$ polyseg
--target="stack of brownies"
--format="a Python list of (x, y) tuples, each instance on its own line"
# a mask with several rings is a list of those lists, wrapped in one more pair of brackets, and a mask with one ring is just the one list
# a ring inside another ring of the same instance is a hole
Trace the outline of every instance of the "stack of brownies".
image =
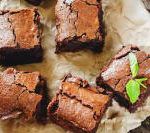
[[(150, 55), (141, 50), (135, 46), (131, 45), (124, 47), (109, 61), (107, 65), (102, 68), (99, 75), (96, 79), (97, 86), (92, 86), (85, 80), (78, 77), (75, 77), (70, 74), (66, 75), (61, 82), (56, 94), (50, 102), (47, 90), (46, 80), (41, 76), (39, 72), (34, 72), (18, 71), (13, 68), (8, 68), (4, 71), (0, 73), (0, 118), (3, 120), (15, 118), (19, 118), (25, 120), (31, 120), (34, 118), (40, 121), (46, 120), (48, 118), (55, 123), (56, 123), (67, 129), (77, 132), (85, 132), (92, 133), (96, 131), (101, 120), (107, 109), (111, 104), (112, 98), (116, 99), (120, 105), (125, 107), (131, 112), (135, 112), (144, 102), (150, 94)], [(104, 37), (102, 15), (102, 10), (101, 1), (97, 0), (74, 0), (70, 1), (66, 0), (58, 0), (56, 7), (56, 15), (57, 19), (56, 24), (57, 30), (56, 43), (57, 41), (56, 49), (56, 53), (65, 52), (73, 52), (85, 49), (89, 49), (95, 52), (101, 51), (104, 41)], [(41, 62), (43, 57), (43, 51), (41, 43), (40, 16), (37, 9), (24, 9), (20, 10), (0, 11), (0, 64), (6, 66), (37, 62)], [(32, 2), (36, 5), (39, 1), (34, 2), (34, 0)]]

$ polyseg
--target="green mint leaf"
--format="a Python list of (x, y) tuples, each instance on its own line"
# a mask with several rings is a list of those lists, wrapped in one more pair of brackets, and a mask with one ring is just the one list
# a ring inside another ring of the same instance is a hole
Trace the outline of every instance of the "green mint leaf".
[(129, 53), (130, 69), (131, 69), (132, 76), (133, 78), (137, 76), (139, 69), (139, 67), (136, 56), (134, 53)]
[(149, 80), (146, 78), (142, 78), (140, 79), (134, 79), (144, 88), (148, 88), (141, 82), (147, 81), (145, 80)]
[(137, 81), (133, 80), (129, 80), (129, 81), (126, 85), (126, 91), (129, 98), (132, 104), (133, 104), (137, 101), (140, 94), (140, 85)]

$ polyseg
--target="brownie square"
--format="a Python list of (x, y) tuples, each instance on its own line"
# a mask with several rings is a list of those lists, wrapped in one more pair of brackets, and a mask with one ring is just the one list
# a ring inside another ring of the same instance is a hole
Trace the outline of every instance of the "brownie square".
[(92, 133), (96, 132), (98, 125), (106, 110), (109, 105), (110, 105), (111, 101), (111, 96), (104, 94), (105, 93), (104, 89), (95, 87), (89, 85), (87, 81), (77, 77), (74, 77), (70, 74), (66, 76), (62, 82), (56, 95), (49, 104), (48, 108), (48, 114), (50, 119), (54, 122), (65, 128), (79, 133), (82, 132), (87, 132)]
[(27, 1), (31, 4), (35, 5), (36, 6), (41, 5), (39, 4), (43, 1), (41, 0), (25, 0)]
[(0, 64), (5, 65), (13, 65), (29, 63), (38, 62), (42, 61), (43, 51), (42, 52), (41, 41), (41, 36), (39, 28), (40, 21), (40, 17), (39, 14), (36, 9), (29, 8), (29, 9), (16, 10), (0, 11)]
[(45, 81), (38, 72), (34, 72), (18, 71), (12, 68), (9, 68), (4, 71), (0, 73), (0, 119), (3, 120), (15, 118), (20, 118), (25, 121), (30, 120), (33, 118), (34, 118), (40, 121), (45, 119), (46, 118), (47, 110), (47, 104), (46, 83)]
[(65, 0), (58, 0), (57, 3), (55, 10), (56, 18), (56, 25), (57, 31), (56, 40), (57, 44), (56, 47), (56, 53), (65, 52), (63, 51), (69, 52), (73, 52), (78, 51), (84, 49), (89, 49), (95, 52), (99, 52), (102, 49), (103, 45), (103, 32), (102, 27), (103, 29), (103, 24), (102, 20), (103, 14), (101, 2), (98, 0), (75, 0), (71, 1)]
[[(109, 63), (105, 66), (102, 69), (99, 76), (98, 76), (96, 81), (98, 86), (99, 85), (100, 85), (104, 87), (109, 88), (110, 91), (113, 91), (115, 98), (120, 104), (121, 105), (127, 108), (131, 112), (132, 112), (136, 111), (138, 107), (140, 107), (150, 94), (150, 58), (149, 54), (145, 53), (145, 52), (140, 50), (138, 47), (129, 45), (131, 46), (129, 46), (123, 47), (123, 49), (109, 61)], [(140, 91), (140, 95), (136, 103), (132, 104), (130, 101), (126, 91), (126, 85), (128, 81), (132, 78), (130, 67), (129, 57), (128, 54), (131, 53), (131, 52), (135, 54), (138, 62), (139, 66), (138, 78), (145, 78), (149, 79), (145, 82), (143, 83), (146, 85), (147, 89), (146, 89), (141, 86)]]

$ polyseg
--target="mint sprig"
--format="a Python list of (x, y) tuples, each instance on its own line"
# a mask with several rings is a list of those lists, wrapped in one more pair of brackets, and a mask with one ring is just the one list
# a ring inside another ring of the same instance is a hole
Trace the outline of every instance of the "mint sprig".
[(137, 100), (140, 94), (140, 84), (134, 80), (133, 79), (129, 81), (126, 85), (126, 87), (127, 93), (130, 99), (131, 103), (135, 103)]
[(138, 99), (140, 95), (140, 86), (142, 86), (144, 88), (148, 88), (142, 83), (148, 79), (146, 78), (142, 78), (138, 79), (134, 78), (138, 75), (139, 67), (138, 62), (135, 54), (133, 53), (129, 53), (129, 58), (130, 66), (132, 77), (132, 79), (128, 81), (128, 83), (126, 85), (126, 91), (131, 103), (134, 104)]
[(139, 69), (139, 67), (137, 59), (135, 54), (131, 53), (129, 53), (130, 69), (131, 69), (132, 76), (133, 78), (137, 76)]

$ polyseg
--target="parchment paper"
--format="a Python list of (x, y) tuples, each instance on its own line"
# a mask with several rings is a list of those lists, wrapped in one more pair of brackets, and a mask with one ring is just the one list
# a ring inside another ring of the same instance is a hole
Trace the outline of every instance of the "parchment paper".
[[(56, 2), (55, 0), (42, 0), (45, 1), (40, 7), (38, 7), (41, 15), (43, 28), (42, 44), (45, 51), (44, 56), (44, 60), (42, 63), (16, 66), (17, 69), (22, 70), (31, 70), (35, 71), (37, 70), (41, 72), (43, 76), (47, 78), (50, 96), (53, 97), (62, 77), (69, 72), (76, 76), (79, 76), (83, 78), (88, 80), (91, 84), (95, 84), (95, 80), (96, 76), (99, 72), (100, 68), (123, 46), (121, 45), (131, 44), (135, 44), (139, 46), (148, 52), (150, 49), (150, 15), (144, 8), (143, 3), (139, 0), (103, 0), (104, 17), (106, 28), (107, 33), (105, 41), (105, 46), (103, 52), (98, 54), (95, 54), (89, 51), (83, 51), (75, 53), (65, 53), (58, 55), (54, 54), (55, 48), (55, 42), (54, 38), (55, 34), (55, 20), (54, 9)], [(140, 125), (145, 118), (150, 115), (150, 97), (144, 104), (144, 106), (140, 108), (134, 114), (130, 114), (127, 110), (120, 106), (113, 100), (113, 106), (109, 107), (99, 126), (98, 133), (126, 133), (130, 130), (135, 128)], [(60, 133), (69, 132), (56, 125), (50, 122), (45, 125), (40, 125), (34, 122), (31, 123), (21, 124), (15, 120), (11, 121), (3, 122), (0, 123), (0, 133)], [(30, 7), (33, 6), (28, 4), (23, 0), (0, 0), (0, 9), (14, 9), (21, 8)]]

